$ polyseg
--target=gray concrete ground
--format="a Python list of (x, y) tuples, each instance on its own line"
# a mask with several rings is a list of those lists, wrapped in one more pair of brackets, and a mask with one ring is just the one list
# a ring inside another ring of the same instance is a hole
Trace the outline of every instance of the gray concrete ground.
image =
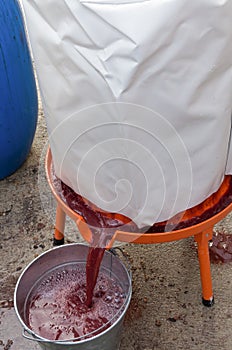
[[(120, 350), (173, 350), (189, 349), (194, 350), (213, 349), (232, 350), (232, 264), (212, 265), (212, 275), (214, 288), (215, 304), (212, 308), (207, 308), (201, 305), (201, 291), (199, 271), (196, 249), (192, 239), (186, 239), (181, 241), (156, 245), (127, 245), (123, 246), (132, 266), (133, 280), (133, 294), (131, 303), (125, 319)], [(28, 159), (16, 173), (0, 182), (0, 254), (1, 258), (0, 273), (0, 350), (34, 350), (39, 349), (38, 344), (24, 339), (22, 335), (22, 329), (16, 317), (12, 302), (15, 284), (23, 268), (39, 254), (52, 247), (55, 205), (49, 194), (42, 199), (46, 202), (44, 211), (39, 191), (46, 191), (46, 183), (43, 185), (43, 170), (44, 150), (47, 140), (46, 126), (40, 109), (39, 122), (34, 142)], [(72, 222), (69, 222), (66, 232), (66, 243), (80, 241), (77, 231)], [(217, 229), (224, 229), (232, 233), (232, 217), (229, 216), (218, 225)], [(40, 178), (38, 185), (38, 174)]]

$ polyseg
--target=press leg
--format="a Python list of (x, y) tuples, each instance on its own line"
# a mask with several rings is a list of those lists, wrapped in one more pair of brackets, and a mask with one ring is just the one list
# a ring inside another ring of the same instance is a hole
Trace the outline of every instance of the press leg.
[(66, 215), (65, 213), (59, 205), (57, 205), (56, 216), (56, 221), (54, 235), (53, 245), (56, 246), (63, 245), (64, 243), (64, 235), (65, 223)]
[(196, 243), (197, 241), (198, 249), (198, 256), (200, 268), (200, 272), (202, 289), (202, 301), (204, 306), (210, 307), (214, 304), (214, 300), (212, 286), (211, 272), (210, 267), (209, 246), (209, 242), (212, 238), (213, 233), (213, 229), (209, 229), (208, 231), (205, 231), (194, 236)]

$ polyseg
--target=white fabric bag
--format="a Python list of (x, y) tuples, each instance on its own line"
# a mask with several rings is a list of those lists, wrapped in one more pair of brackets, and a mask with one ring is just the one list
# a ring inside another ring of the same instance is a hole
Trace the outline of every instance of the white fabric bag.
[(165, 220), (179, 212), (198, 204), (218, 189), (225, 174), (232, 174), (232, 151), (230, 143), (232, 100), (232, 0), (144, 0), (22, 0), (29, 36), (37, 71), (56, 174), (69, 186), (104, 210), (121, 213), (133, 219), (139, 227), (151, 225), (155, 222)]

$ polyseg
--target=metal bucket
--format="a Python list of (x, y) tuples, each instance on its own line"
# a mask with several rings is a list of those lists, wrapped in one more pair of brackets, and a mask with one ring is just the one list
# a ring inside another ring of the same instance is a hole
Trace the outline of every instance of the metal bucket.
[(25, 309), (28, 296), (33, 287), (38, 281), (42, 277), (55, 268), (68, 263), (79, 264), (86, 264), (88, 250), (88, 246), (81, 244), (68, 244), (50, 250), (42, 254), (31, 262), (22, 273), (16, 285), (14, 297), (14, 303), (17, 316), (24, 329), (23, 336), (27, 339), (37, 341), (43, 350), (115, 350), (119, 349), (120, 343), (120, 337), (122, 330), (123, 320), (131, 299), (131, 277), (130, 273), (119, 257), (106, 250), (101, 264), (100, 270), (114, 279), (119, 282), (122, 289), (126, 296), (125, 301), (122, 307), (113, 318), (110, 327), (99, 333), (88, 338), (75, 341), (54, 341), (43, 338), (34, 332), (27, 326), (25, 318)]

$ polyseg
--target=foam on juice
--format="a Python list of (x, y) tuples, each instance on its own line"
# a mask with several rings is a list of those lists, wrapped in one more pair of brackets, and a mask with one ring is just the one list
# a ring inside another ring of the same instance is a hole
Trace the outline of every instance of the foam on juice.
[(37, 334), (46, 339), (53, 340), (70, 340), (74, 338), (82, 337), (87, 338), (91, 336), (91, 332), (97, 331), (94, 335), (109, 327), (112, 323), (115, 316), (118, 312), (120, 313), (125, 301), (125, 295), (118, 281), (114, 280), (104, 272), (99, 273), (97, 282), (93, 294), (91, 308), (86, 305), (86, 274), (84, 268), (73, 265), (63, 268), (58, 268), (50, 273), (34, 287), (28, 298), (26, 313), (28, 326)]

